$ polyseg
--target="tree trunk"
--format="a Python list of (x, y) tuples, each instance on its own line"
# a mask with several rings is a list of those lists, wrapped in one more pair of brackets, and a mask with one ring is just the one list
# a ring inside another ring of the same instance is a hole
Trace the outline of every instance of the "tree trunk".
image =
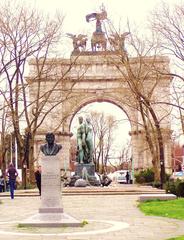
[(155, 113), (151, 107), (150, 104), (148, 104), (150, 113), (151, 114), (154, 121), (154, 123), (156, 130), (158, 143), (159, 149), (160, 168), (160, 174), (161, 188), (163, 188), (163, 184), (164, 184), (166, 180), (165, 177), (165, 167), (164, 154), (164, 150), (163, 139), (161, 131), (160, 125)]
[(154, 143), (153, 134), (155, 133), (151, 132), (154, 130), (150, 130), (147, 123), (144, 111), (143, 110), (143, 104), (141, 100), (139, 100), (139, 104), (141, 116), (142, 116), (143, 122), (145, 133), (146, 140), (148, 144), (150, 152), (152, 157), (152, 161), (154, 174), (154, 180), (156, 181), (160, 181), (160, 173), (159, 169), (160, 169), (158, 162), (159, 164), (159, 161), (156, 147), (155, 147), (157, 143), (155, 141)]
[(35, 183), (34, 168), (34, 138), (32, 137), (29, 142), (29, 176), (30, 184), (34, 184)]

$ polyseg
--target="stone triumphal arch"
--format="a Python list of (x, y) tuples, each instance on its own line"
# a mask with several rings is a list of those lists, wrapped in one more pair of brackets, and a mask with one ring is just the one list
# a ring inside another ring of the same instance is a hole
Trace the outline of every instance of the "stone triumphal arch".
[[(103, 5), (99, 12), (91, 13), (86, 16), (86, 22), (96, 21), (96, 27), (89, 42), (91, 45), (91, 50), (86, 51), (88, 36), (83, 34), (74, 34), (68, 33), (67, 35), (72, 41), (73, 47), (73, 51), (69, 59), (52, 59), (36, 61), (33, 60), (29, 62), (30, 68), (30, 74), (27, 78), (29, 88), (30, 102), (35, 104), (31, 105), (30, 113), (34, 114), (35, 108), (39, 114), (38, 123), (45, 114), (45, 117), (37, 132), (35, 146), (35, 155), (37, 156), (39, 152), (39, 146), (44, 140), (45, 133), (52, 130), (57, 136), (57, 141), (63, 145), (63, 149), (61, 152), (61, 161), (65, 168), (69, 168), (70, 150), (70, 139), (72, 135), (70, 131), (71, 120), (78, 110), (88, 103), (108, 101), (120, 107), (127, 115), (130, 121), (131, 129), (132, 156), (135, 169), (146, 168), (152, 166), (150, 153), (145, 138), (145, 133), (142, 124), (142, 119), (137, 107), (137, 102), (133, 93), (127, 80), (127, 71), (130, 78), (135, 79), (134, 71), (137, 75), (135, 85), (154, 102), (160, 100), (169, 102), (170, 83), (171, 79), (168, 75), (163, 75), (158, 73), (164, 71), (169, 72), (169, 60), (165, 57), (145, 57), (128, 59), (126, 67), (124, 60), (128, 54), (125, 45), (125, 40), (132, 33), (126, 32), (118, 35), (117, 32), (106, 32), (107, 28), (103, 28), (104, 24), (112, 25), (107, 17), (107, 13)], [(154, 104), (153, 107), (159, 121), (164, 142), (165, 160), (165, 164), (166, 170), (171, 169), (171, 139), (170, 120), (169, 116), (170, 110), (168, 105)]]
[[(87, 52), (83, 51), (80, 55), (73, 53), (70, 59), (49, 59), (45, 64), (43, 74), (38, 80), (37, 75), (38, 63), (30, 60), (30, 74), (27, 79), (29, 86), (30, 102), (36, 101), (36, 93), (39, 85), (41, 95), (46, 97), (51, 93), (43, 110), (52, 109), (46, 117), (39, 129), (36, 136), (35, 149), (35, 154), (38, 155), (39, 151), (39, 147), (43, 142), (45, 137), (45, 133), (49, 131), (55, 132), (56, 136), (56, 140), (62, 144), (63, 148), (61, 152), (61, 162), (65, 168), (69, 169), (70, 153), (70, 139), (72, 135), (70, 128), (71, 122), (77, 111), (88, 103), (105, 101), (110, 102), (120, 107), (127, 115), (130, 121), (131, 127), (131, 132), (132, 154), (135, 169), (146, 168), (151, 166), (151, 158), (145, 138), (144, 130), (141, 124), (140, 114), (136, 107), (136, 103), (122, 72), (124, 68), (117, 55), (113, 52)], [(164, 141), (165, 159), (165, 165), (166, 169), (171, 169), (171, 140), (170, 121), (168, 115), (170, 109), (167, 106), (155, 105), (155, 110), (160, 121)], [(170, 78), (161, 74), (158, 81), (158, 76), (152, 74), (144, 83), (144, 87), (145, 91), (155, 85), (154, 91), (151, 97), (154, 99), (158, 99), (162, 98), (162, 101), (169, 101), (169, 92)], [(158, 70), (160, 68), (168, 69), (169, 61), (166, 57), (158, 57), (153, 61)], [(130, 62), (132, 68), (136, 67), (138, 62), (136, 58)], [(145, 59), (147, 66), (152, 63), (152, 57)], [(43, 63), (40, 61), (40, 65)]]

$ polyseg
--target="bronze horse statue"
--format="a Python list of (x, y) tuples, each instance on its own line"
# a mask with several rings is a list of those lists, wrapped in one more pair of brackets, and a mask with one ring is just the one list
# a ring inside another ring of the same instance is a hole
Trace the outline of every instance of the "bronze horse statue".
[(123, 34), (119, 34), (117, 33), (111, 34), (111, 35), (108, 39), (111, 46), (113, 50), (118, 51), (122, 51), (126, 52), (125, 47), (125, 41), (126, 37), (131, 33), (129, 32), (124, 32)]
[(85, 51), (87, 42), (87, 35), (80, 34), (76, 35), (75, 34), (67, 33), (67, 37), (70, 37), (73, 41), (73, 50), (74, 52), (78, 51), (76, 52), (81, 51)]
[(91, 39), (91, 45), (92, 51), (97, 51), (99, 50), (106, 51), (107, 41), (106, 37), (105, 39), (105, 35), (104, 33), (100, 34), (99, 34), (95, 32), (94, 32)]

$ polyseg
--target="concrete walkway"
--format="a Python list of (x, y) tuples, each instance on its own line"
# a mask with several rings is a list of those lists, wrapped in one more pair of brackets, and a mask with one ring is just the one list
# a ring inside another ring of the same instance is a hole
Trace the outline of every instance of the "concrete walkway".
[(46, 240), (50, 239), (55, 240), (63, 239), (68, 240), (115, 240), (138, 240), (142, 239), (151, 240), (164, 240), (175, 236), (184, 235), (184, 221), (177, 220), (159, 217), (149, 217), (140, 212), (138, 208), (136, 207), (138, 203), (137, 200), (139, 195), (73, 195), (63, 195), (63, 203), (64, 211), (69, 214), (80, 220), (85, 220), (89, 223), (83, 227), (75, 228), (22, 228), (18, 227), (18, 223), (27, 218), (37, 213), (40, 203), (40, 196), (20, 197), (17, 196), (13, 201), (9, 198), (1, 196), (0, 197), (2, 204), (0, 204), (0, 240), (8, 240), (12, 239), (17, 240)]

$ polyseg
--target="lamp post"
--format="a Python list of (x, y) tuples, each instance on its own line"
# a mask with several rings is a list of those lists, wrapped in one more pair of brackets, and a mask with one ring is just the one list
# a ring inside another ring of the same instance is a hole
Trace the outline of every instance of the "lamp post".
[(182, 166), (182, 171), (184, 171), (184, 135), (181, 135), (180, 140), (180, 141), (182, 148), (182, 161), (181, 168)]
[(182, 170), (184, 173), (184, 145), (182, 145)]
[(23, 164), (23, 169), (24, 181), (23, 186), (24, 184), (24, 189), (27, 189), (27, 178), (26, 180), (27, 176), (26, 172), (27, 166), (26, 164)]
[(175, 159), (176, 161), (175, 156), (175, 142), (176, 136), (177, 135), (173, 134), (172, 139), (173, 143), (172, 141), (172, 146), (173, 160), (173, 169), (172, 169), (175, 174), (176, 171), (176, 163)]
[(134, 164), (133, 157), (130, 158), (132, 167), (131, 172), (132, 178), (132, 182), (134, 185)]

